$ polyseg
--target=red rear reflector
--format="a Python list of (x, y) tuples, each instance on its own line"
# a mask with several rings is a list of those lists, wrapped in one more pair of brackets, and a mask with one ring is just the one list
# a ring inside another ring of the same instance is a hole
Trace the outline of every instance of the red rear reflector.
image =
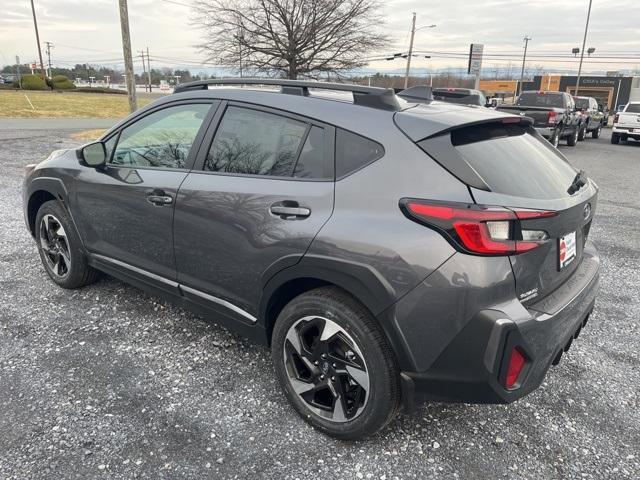
[(403, 212), (414, 221), (432, 226), (446, 233), (446, 237), (455, 245), (467, 253), (486, 255), (510, 255), (526, 252), (540, 246), (545, 240), (531, 240), (523, 241), (521, 234), (517, 240), (514, 234), (516, 227), (520, 228), (519, 220), (532, 219), (553, 216), (556, 212), (530, 210), (510, 209), (502, 207), (483, 207), (473, 204), (464, 204), (458, 203), (452, 204), (432, 203), (420, 200), (401, 199), (400, 206)]
[(514, 347), (511, 353), (510, 357), (506, 376), (505, 381), (505, 386), (507, 389), (511, 389), (515, 386), (522, 371), (526, 363), (526, 358), (524, 354), (519, 347)]
[(557, 119), (557, 113), (554, 111), (550, 111), (549, 113), (548, 111), (548, 116), (547, 120), (549, 124), (553, 124), (556, 123)]

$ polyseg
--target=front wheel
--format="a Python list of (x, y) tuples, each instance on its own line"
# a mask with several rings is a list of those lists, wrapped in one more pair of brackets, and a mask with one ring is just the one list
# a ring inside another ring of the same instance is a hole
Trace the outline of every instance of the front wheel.
[(53, 200), (44, 203), (37, 212), (35, 227), (35, 235), (39, 254), (46, 272), (55, 283), (64, 288), (71, 289), (78, 288), (94, 282), (97, 278), (97, 271), (90, 267), (81, 246), (81, 243), (68, 214), (60, 202)]
[(586, 133), (587, 127), (585, 123), (579, 130), (578, 137), (578, 141), (582, 141), (584, 140), (586, 136)]
[(567, 145), (570, 146), (576, 146), (579, 136), (579, 129), (577, 126), (569, 137), (567, 137)]
[(298, 296), (283, 309), (276, 322), (272, 338), (272, 354), (276, 375), (290, 402), (304, 420), (319, 430), (342, 440), (356, 440), (377, 432), (393, 419), (400, 405), (399, 370), (393, 353), (382, 331), (368, 310), (347, 293), (335, 287), (322, 287)]

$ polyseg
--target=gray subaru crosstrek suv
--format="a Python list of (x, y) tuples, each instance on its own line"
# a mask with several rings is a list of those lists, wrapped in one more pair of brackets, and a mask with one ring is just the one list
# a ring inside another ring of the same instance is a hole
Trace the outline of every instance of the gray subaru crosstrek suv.
[(65, 289), (89, 285), (102, 271), (184, 306), (272, 349), (275, 372), (294, 409), (311, 425), (338, 438), (355, 440), (384, 428), (402, 406), (410, 412), (419, 400), (508, 404), (539, 387), (550, 365), (557, 363), (587, 322), (598, 290), (599, 257), (588, 236), (596, 205), (597, 186), (535, 132), (529, 119), (486, 109), (430, 101), (410, 102), (388, 90), (339, 84), (259, 79), (226, 79), (191, 83), (127, 117), (95, 142), (74, 150), (57, 151), (41, 163), (28, 166), (24, 187), (24, 214), (48, 276)]

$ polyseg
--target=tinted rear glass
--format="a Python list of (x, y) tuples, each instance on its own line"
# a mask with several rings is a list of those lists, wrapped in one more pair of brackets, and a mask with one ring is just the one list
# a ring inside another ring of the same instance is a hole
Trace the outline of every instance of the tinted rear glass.
[(521, 106), (555, 107), (563, 108), (563, 94), (550, 94), (542, 92), (523, 92), (518, 98), (516, 105)]
[(465, 92), (445, 91), (433, 91), (433, 96), (435, 100), (444, 101), (450, 103), (463, 104), (467, 104), (479, 105), (482, 103), (479, 95), (475, 94), (470, 94)]
[(340, 129), (336, 129), (336, 177), (341, 178), (384, 156), (384, 149), (380, 144), (359, 135)]
[(473, 168), (494, 192), (521, 197), (544, 199), (554, 199), (568, 196), (567, 190), (578, 172), (542, 138), (535, 135), (535, 131), (515, 125), (491, 124), (459, 129), (451, 133), (452, 144), (465, 161)]
[(625, 112), (632, 113), (640, 113), (640, 104), (629, 104), (626, 109)]
[(589, 99), (585, 99), (577, 98), (575, 100), (575, 104), (577, 108), (586, 109), (587, 109), (590, 107), (589, 103)]

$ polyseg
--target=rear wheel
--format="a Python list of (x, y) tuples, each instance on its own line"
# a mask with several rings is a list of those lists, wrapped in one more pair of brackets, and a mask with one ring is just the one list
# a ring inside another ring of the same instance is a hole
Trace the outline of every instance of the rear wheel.
[(602, 124), (599, 124), (597, 128), (596, 129), (592, 131), (592, 138), (596, 139), (600, 136), (602, 128)]
[(549, 139), (549, 142), (555, 147), (557, 148), (559, 145), (560, 136), (558, 128), (557, 130), (556, 128)]
[(278, 316), (272, 338), (272, 355), (277, 377), (291, 404), (306, 421), (317, 429), (340, 439), (353, 440), (365, 437), (378, 431), (394, 418), (400, 404), (399, 371), (393, 353), (376, 321), (368, 311), (350, 295), (335, 287), (323, 287), (300, 295), (290, 302)]
[(579, 130), (580, 130), (577, 126), (572, 133), (567, 138), (567, 145), (570, 146), (574, 146), (577, 144), (579, 135)]
[(615, 133), (612, 133), (611, 138), (611, 143), (614, 144), (619, 144), (620, 140), (620, 138), (619, 134)]
[(41, 260), (46, 272), (55, 283), (64, 288), (72, 289), (84, 286), (94, 282), (97, 278), (97, 272), (89, 266), (85, 255), (82, 249), (80, 240), (65, 209), (58, 201), (53, 200), (44, 203), (39, 209), (36, 217), (35, 230), (36, 241)]

